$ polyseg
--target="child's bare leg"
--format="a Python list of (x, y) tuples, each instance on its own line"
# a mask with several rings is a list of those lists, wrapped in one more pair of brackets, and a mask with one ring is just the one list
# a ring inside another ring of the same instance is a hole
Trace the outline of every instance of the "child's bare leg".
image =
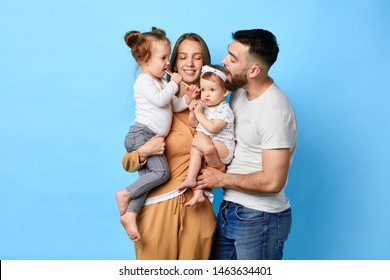
[(202, 203), (205, 199), (203, 192), (203, 190), (194, 190), (193, 192), (194, 194), (192, 198), (186, 203), (185, 202), (185, 206), (187, 206), (191, 207), (197, 204)]
[(125, 214), (129, 204), (131, 197), (126, 190), (120, 190), (115, 193), (115, 194), (120, 215), (124, 215)]
[(215, 167), (221, 164), (218, 154), (213, 142), (210, 137), (205, 134), (201, 132), (198, 132), (194, 137), (193, 141), (192, 143), (193, 147), (197, 148), (203, 155), (204, 159), (208, 166), (213, 167)]
[(228, 158), (230, 152), (228, 148), (223, 142), (216, 140), (214, 141), (212, 141), (219, 158), (220, 159), (222, 160)]
[(138, 231), (137, 223), (136, 222), (137, 214), (133, 212), (127, 212), (120, 217), (120, 221), (122, 225), (126, 231), (131, 240), (135, 242), (141, 240), (141, 237)]
[(187, 188), (191, 188), (196, 187), (196, 179), (202, 164), (202, 153), (198, 151), (195, 147), (191, 147), (190, 156), (190, 160), (188, 173), (186, 178), (179, 187), (178, 190), (180, 191)]

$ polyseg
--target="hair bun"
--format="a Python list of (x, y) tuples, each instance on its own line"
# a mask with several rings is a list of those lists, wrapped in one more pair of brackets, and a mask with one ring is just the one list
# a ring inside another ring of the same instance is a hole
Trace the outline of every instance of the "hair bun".
[(127, 45), (129, 48), (133, 48), (136, 42), (142, 37), (142, 33), (141, 33), (138, 31), (128, 31), (130, 32), (126, 32), (126, 34), (124, 36), (124, 40)]
[(164, 37), (166, 36), (166, 32), (162, 29), (154, 27), (152, 27), (152, 33), (154, 33)]

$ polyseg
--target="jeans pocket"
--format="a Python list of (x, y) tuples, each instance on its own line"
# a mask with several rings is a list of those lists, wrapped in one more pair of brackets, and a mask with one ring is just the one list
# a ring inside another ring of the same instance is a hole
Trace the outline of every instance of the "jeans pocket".
[(125, 138), (124, 145), (126, 149), (127, 152), (130, 152), (136, 149), (136, 137), (138, 133), (131, 127), (129, 130), (129, 131)]
[(237, 218), (238, 219), (245, 222), (263, 222), (267, 220), (268, 218), (267, 214), (265, 212), (253, 209), (251, 209), (241, 205), (237, 205), (236, 209), (235, 210), (235, 214)]
[(289, 235), (291, 229), (292, 219), (292, 214), (291, 209), (288, 209), (278, 214), (278, 228), (279, 228), (278, 232), (279, 246), (283, 246), (284, 243), (287, 239)]

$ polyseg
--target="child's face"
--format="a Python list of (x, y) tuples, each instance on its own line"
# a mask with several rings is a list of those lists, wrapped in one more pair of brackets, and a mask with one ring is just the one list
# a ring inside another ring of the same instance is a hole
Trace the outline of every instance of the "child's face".
[(142, 65), (142, 70), (150, 75), (155, 78), (160, 79), (165, 75), (165, 71), (168, 67), (170, 63), (169, 62), (169, 56), (171, 51), (171, 47), (169, 43), (165, 41), (154, 41), (152, 44), (152, 51), (149, 60)]
[(228, 92), (224, 89), (217, 83), (216, 82), (204, 79), (201, 78), (200, 82), (201, 94), (201, 98), (204, 103), (209, 107), (213, 107), (219, 105), (224, 99), (227, 96)]

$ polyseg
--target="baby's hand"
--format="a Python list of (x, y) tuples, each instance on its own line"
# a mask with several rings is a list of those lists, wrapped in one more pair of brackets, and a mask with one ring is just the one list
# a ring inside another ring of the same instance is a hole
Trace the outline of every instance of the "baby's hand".
[(198, 101), (194, 99), (190, 102), (189, 107), (190, 111), (193, 111), (196, 107), (198, 103)]
[(187, 88), (187, 94), (190, 99), (195, 99), (199, 96), (200, 92), (200, 88), (196, 85), (192, 84), (191, 86)]
[(173, 81), (178, 85), (180, 84), (182, 80), (182, 76), (179, 74), (174, 72), (173, 74), (172, 72), (171, 79)]
[(203, 109), (202, 102), (199, 100), (197, 103), (195, 109), (194, 107), (194, 112), (195, 114), (202, 113), (203, 113)]

